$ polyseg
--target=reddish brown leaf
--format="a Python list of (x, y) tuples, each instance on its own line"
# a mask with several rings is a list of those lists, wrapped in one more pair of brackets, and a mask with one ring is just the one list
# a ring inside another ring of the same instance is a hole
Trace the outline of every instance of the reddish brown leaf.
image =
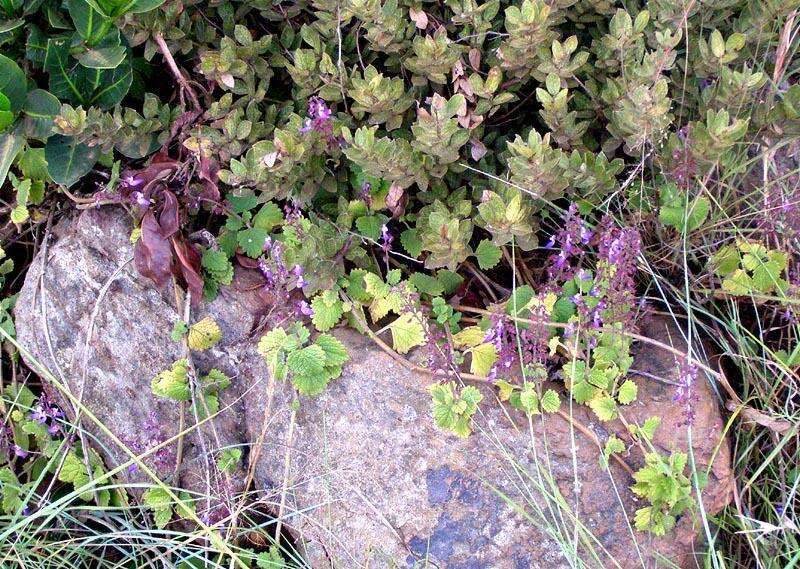
[(180, 227), (180, 220), (179, 205), (177, 199), (173, 193), (169, 191), (163, 191), (163, 197), (164, 201), (159, 218), (159, 224), (161, 228), (161, 233), (164, 238), (168, 238), (179, 231)]
[(168, 281), (172, 271), (173, 260), (172, 249), (169, 240), (164, 237), (160, 226), (152, 212), (148, 211), (143, 218), (141, 224), (141, 234), (135, 245), (134, 254), (134, 264), (141, 275), (154, 281), (157, 285), (162, 286)]
[(241, 266), (245, 268), (252, 269), (258, 269), (259, 263), (257, 259), (253, 259), (249, 257), (237, 253), (235, 256), (237, 263)]
[(194, 246), (186, 241), (181, 234), (179, 234), (171, 238), (173, 248), (178, 261), (176, 264), (175, 269), (183, 279), (188, 289), (192, 294), (193, 304), (202, 298), (204, 282), (200, 274), (201, 268), (201, 256)]
[(468, 59), (472, 67), (477, 70), (480, 66), (481, 60), (481, 51), (476, 48), (471, 48), (468, 55)]
[(751, 425), (757, 424), (773, 431), (779, 434), (784, 434), (790, 430), (793, 426), (791, 422), (781, 418), (777, 418), (759, 411), (752, 407), (742, 404), (738, 404), (732, 400), (727, 400), (726, 407), (730, 412), (738, 413), (742, 421)]
[(473, 160), (478, 161), (488, 152), (485, 146), (480, 140), (474, 138), (470, 140), (470, 152)]
[(397, 218), (403, 215), (405, 211), (405, 207), (408, 198), (402, 187), (393, 183), (390, 187), (386, 199), (386, 204), (392, 214), (392, 218)]

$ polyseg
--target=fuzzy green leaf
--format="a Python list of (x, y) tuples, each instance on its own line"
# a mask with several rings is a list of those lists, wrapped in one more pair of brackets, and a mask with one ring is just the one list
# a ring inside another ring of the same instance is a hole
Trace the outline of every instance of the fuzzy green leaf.
[(475, 251), (475, 256), (481, 269), (485, 270), (493, 268), (500, 260), (502, 256), (501, 249), (495, 245), (489, 240), (482, 240), (479, 244)]
[(589, 401), (589, 406), (601, 421), (610, 421), (616, 418), (618, 414), (616, 402), (609, 396), (600, 396)]
[(396, 351), (402, 354), (406, 354), (412, 348), (423, 344), (426, 338), (424, 329), (421, 321), (422, 315), (417, 313), (406, 312), (401, 315), (389, 325), (392, 337), (393, 347)]
[(345, 347), (337, 338), (329, 334), (322, 334), (315, 339), (315, 344), (321, 348), (325, 354), (325, 366), (341, 366), (348, 361), (349, 356)]
[(339, 321), (344, 311), (342, 302), (334, 291), (326, 290), (314, 297), (311, 303), (311, 307), (314, 313), (312, 317), (312, 322), (317, 330), (324, 332), (329, 330), (335, 326)]
[(252, 228), (243, 230), (238, 232), (237, 237), (237, 241), (239, 246), (246, 255), (252, 258), (258, 258), (263, 252), (265, 243), (269, 233), (264, 229), (257, 227)]
[(632, 380), (625, 380), (619, 387), (617, 394), (617, 399), (620, 404), (624, 405), (628, 405), (637, 399), (638, 387)]
[(201, 351), (209, 349), (218, 343), (222, 337), (222, 332), (219, 326), (212, 317), (208, 316), (189, 327), (187, 342), (190, 349)]
[(470, 351), (472, 357), (471, 359), (470, 372), (481, 377), (487, 377), (498, 358), (497, 350), (493, 343), (482, 343), (472, 348)]
[(90, 147), (78, 141), (76, 137), (53, 135), (48, 140), (45, 147), (45, 156), (48, 166), (48, 173), (54, 182), (69, 187), (75, 184), (93, 168), (100, 156), (100, 150), (98, 146)]
[(414, 229), (410, 229), (403, 231), (400, 235), (400, 240), (403, 247), (408, 253), (408, 254), (414, 258), (418, 258), (421, 254), (423, 249), (423, 243), (419, 236), (418, 230)]
[(260, 229), (270, 232), (275, 227), (281, 225), (284, 221), (284, 217), (280, 207), (275, 203), (271, 201), (262, 206), (258, 213), (253, 218), (253, 226)]
[(166, 398), (179, 401), (188, 401), (191, 397), (190, 389), (188, 379), (188, 361), (184, 359), (174, 362), (170, 370), (165, 370), (156, 375), (151, 382), (151, 389), (154, 395), (158, 397)]
[(561, 403), (558, 393), (552, 389), (547, 389), (542, 395), (540, 402), (541, 409), (545, 412), (550, 413), (555, 413), (559, 411)]

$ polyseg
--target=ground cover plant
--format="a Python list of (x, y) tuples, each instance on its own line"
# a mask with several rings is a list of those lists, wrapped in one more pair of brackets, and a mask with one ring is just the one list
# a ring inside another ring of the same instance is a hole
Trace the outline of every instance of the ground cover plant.
[[(124, 565), (126, 555), (183, 560), (184, 567), (239, 566), (274, 567), (302, 563), (279, 544), (194, 540), (190, 531), (159, 532), (174, 519), (199, 516), (163, 486), (148, 489), (139, 508), (108, 472), (88, 437), (42, 394), (39, 379), (20, 362), (11, 310), (28, 264), (60, 217), (91, 207), (123, 207), (134, 220), (135, 267), (153, 286), (175, 284), (176, 299), (214, 298), (240, 267), (261, 271), (263, 302), (272, 308), (257, 345), (276, 379), (293, 384), (298, 407), (339, 377), (350, 356), (330, 331), (338, 325), (353, 327), (402, 360), (416, 347), (427, 349), (432, 419), (453, 437), (471, 437), (473, 416), (488, 402), (473, 384), (491, 382), (503, 403), (530, 415), (561, 413), (566, 400), (589, 407), (599, 423), (620, 419), (639, 394), (628, 378), (639, 317), (647, 311), (667, 313), (686, 330), (690, 351), (675, 359), (687, 429), (691, 429), (696, 382), (711, 381), (726, 403), (737, 479), (734, 503), (715, 518), (701, 562), (710, 567), (792, 567), (800, 564), (797, 524), (800, 334), (800, 89), (797, 57), (800, 2), (783, 0), (488, 0), (385, 0), (236, 1), (214, 0), (0, 0), (0, 253), (3, 433), (0, 442), (0, 558), (10, 566)], [(646, 458), (628, 482), (642, 503), (632, 522), (640, 534), (667, 535), (681, 515), (708, 521), (695, 500), (704, 480), (685, 453), (661, 453), (650, 444), (658, 420), (630, 427)], [(152, 379), (152, 396), (177, 402), (199, 421), (219, 410), (218, 396), (232, 381), (220, 371), (195, 372), (191, 353), (212, 348), (222, 332), (212, 319), (176, 322), (172, 339), (184, 345), (185, 356)], [(93, 543), (107, 521), (91, 512), (114, 510), (113, 530), (131, 537), (125, 545)], [(240, 448), (213, 457), (220, 472), (231, 471), (243, 457)], [(700, 357), (704, 340), (723, 358), (711, 369)], [(618, 438), (603, 441), (607, 462), (626, 450)], [(52, 512), (45, 524), (25, 525), (31, 508)], [(69, 562), (41, 554), (73, 547)]]

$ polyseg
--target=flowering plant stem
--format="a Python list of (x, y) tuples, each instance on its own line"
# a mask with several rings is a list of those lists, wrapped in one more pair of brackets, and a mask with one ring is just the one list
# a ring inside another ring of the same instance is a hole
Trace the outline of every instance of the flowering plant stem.
[[(598, 331), (602, 331), (607, 330), (619, 333), (633, 339), (662, 349), (680, 358), (686, 359), (689, 355), (674, 347), (654, 339), (631, 332), (622, 330), (622, 331), (615, 329), (599, 328)], [(698, 361), (694, 361), (695, 365), (702, 369), (723, 385), (731, 399), (740, 404), (741, 400), (727, 380), (724, 374)], [(563, 329), (567, 327), (566, 324), (558, 322), (544, 322), (507, 315), (506, 317), (517, 322), (529, 324), (545, 325)], [(491, 316), (496, 313), (489, 310), (462, 305), (457, 305), (455, 309), (461, 311)]]
[[(370, 329), (368, 323), (354, 310), (353, 315), (359, 325), (378, 347), (407, 369), (411, 371), (437, 377), (449, 377), (454, 376), (463, 381), (469, 381), (483, 384), (494, 385), (491, 380), (477, 375), (464, 372), (451, 373), (441, 370), (433, 370), (415, 364), (392, 349), (387, 343), (382, 340)], [(602, 446), (599, 439), (595, 433), (575, 418), (562, 410), (558, 410), (557, 414), (596, 444), (602, 454)], [(634, 471), (622, 458), (614, 454), (610, 457), (615, 460), (631, 477)], [(341, 296), (344, 301), (352, 303), (352, 300), (342, 291)], [(520, 322), (526, 319), (519, 319)]]

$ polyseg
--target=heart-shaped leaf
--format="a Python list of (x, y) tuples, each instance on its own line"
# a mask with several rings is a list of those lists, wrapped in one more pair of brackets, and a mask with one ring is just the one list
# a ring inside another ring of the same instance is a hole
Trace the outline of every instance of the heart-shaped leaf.
[(55, 135), (48, 139), (45, 149), (45, 158), (48, 164), (48, 172), (54, 182), (68, 187), (72, 185), (89, 172), (98, 160), (100, 152), (98, 147), (90, 147), (80, 142), (74, 137)]

